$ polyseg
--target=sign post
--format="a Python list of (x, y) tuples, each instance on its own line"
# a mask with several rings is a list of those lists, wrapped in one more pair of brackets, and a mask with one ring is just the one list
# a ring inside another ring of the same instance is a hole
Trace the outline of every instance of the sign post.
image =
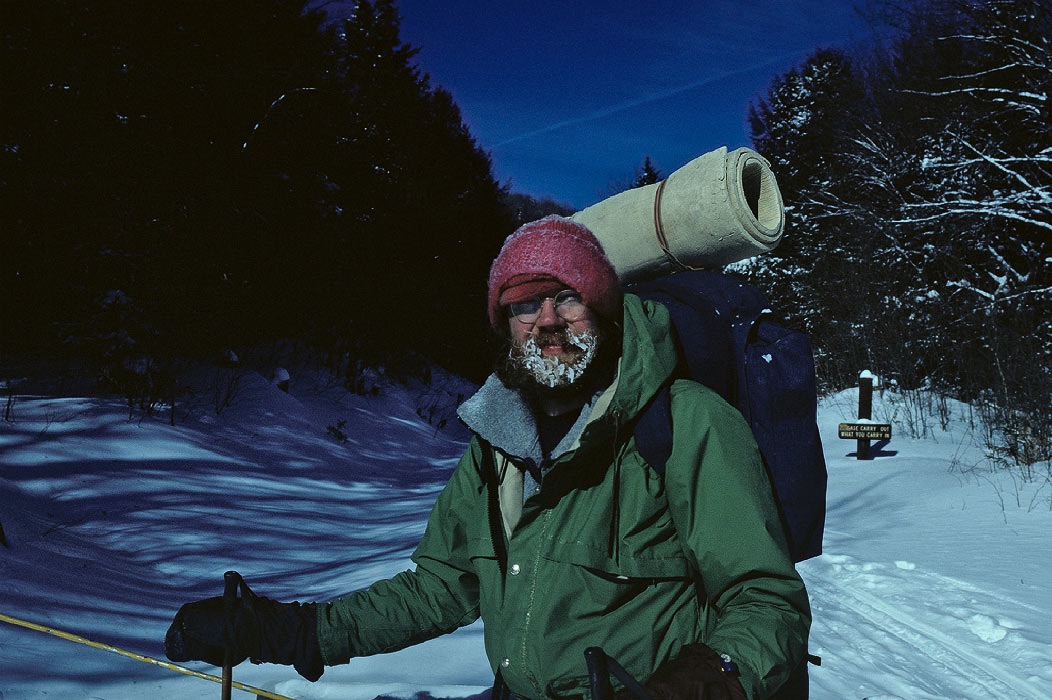
[(891, 425), (872, 422), (872, 405), (873, 377), (868, 371), (860, 374), (859, 381), (859, 398), (858, 421), (851, 423), (839, 423), (838, 435), (839, 439), (855, 439), (857, 443), (857, 460), (872, 460), (871, 440), (891, 440)]
[[(859, 378), (859, 406), (858, 417), (860, 420), (872, 420), (872, 403), (873, 383), (872, 376), (867, 373), (862, 373)], [(868, 460), (872, 459), (870, 449), (871, 443), (869, 438), (857, 438), (857, 452), (859, 460)]]

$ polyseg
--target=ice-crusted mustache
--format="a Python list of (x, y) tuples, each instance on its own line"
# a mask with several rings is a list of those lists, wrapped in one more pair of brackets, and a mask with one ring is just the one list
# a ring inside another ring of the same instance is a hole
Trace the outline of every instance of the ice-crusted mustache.
[(542, 344), (535, 338), (531, 337), (519, 348), (520, 360), (524, 369), (541, 385), (550, 388), (568, 387), (577, 381), (594, 359), (599, 346), (599, 339), (596, 333), (587, 331), (577, 334), (569, 330), (564, 330), (558, 334), (564, 341), (564, 345), (575, 349), (574, 358), (568, 362), (557, 356), (545, 356), (541, 350)]

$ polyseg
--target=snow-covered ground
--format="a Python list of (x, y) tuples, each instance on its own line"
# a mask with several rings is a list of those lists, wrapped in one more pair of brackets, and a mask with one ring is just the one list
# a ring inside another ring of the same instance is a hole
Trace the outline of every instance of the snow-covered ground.
[[(295, 378), (289, 395), (255, 374), (242, 378), (233, 404), (217, 415), (212, 404), (180, 405), (173, 428), (166, 418), (143, 418), (115, 399), (17, 397), (0, 429), (0, 519), (7, 546), (0, 546), (0, 613), (163, 660), (163, 634), (180, 603), (221, 593), (223, 571), (237, 568), (258, 593), (279, 599), (325, 600), (404, 569), (434, 499), (465, 445), (463, 436), (439, 432), (416, 416), (418, 395), (392, 387), (375, 397), (363, 397)], [(878, 698), (987, 700), (1052, 699), (1052, 484), (1028, 483), (991, 468), (963, 419), (921, 441), (897, 436), (868, 463), (853, 459), (854, 442), (836, 439), (836, 423), (853, 418), (855, 392), (849, 391), (823, 401), (820, 419), (830, 475), (825, 555), (800, 565), (811, 594), (815, 617), (811, 648), (824, 662), (812, 671), (812, 699)], [(219, 685), (0, 621), (0, 699), (163, 698), (174, 700), (217, 696)], [(285, 667), (240, 665), (234, 679), (291, 697), (369, 700), (380, 695), (458, 697), (481, 693), (491, 681), (478, 624), (454, 634), (395, 654), (355, 660), (310, 684)], [(875, 419), (890, 417), (898, 407), (877, 399)], [(199, 671), (217, 672), (204, 664), (188, 664)]]

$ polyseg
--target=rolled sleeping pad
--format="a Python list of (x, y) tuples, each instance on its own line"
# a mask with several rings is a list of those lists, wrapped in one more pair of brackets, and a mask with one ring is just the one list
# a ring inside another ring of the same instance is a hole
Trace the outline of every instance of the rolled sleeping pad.
[(588, 227), (601, 242), (623, 283), (630, 283), (684, 269), (715, 268), (773, 250), (780, 241), (785, 222), (783, 201), (769, 162), (752, 149), (740, 148), (730, 152), (722, 146), (691, 161), (658, 183), (622, 192), (576, 213), (571, 218)]

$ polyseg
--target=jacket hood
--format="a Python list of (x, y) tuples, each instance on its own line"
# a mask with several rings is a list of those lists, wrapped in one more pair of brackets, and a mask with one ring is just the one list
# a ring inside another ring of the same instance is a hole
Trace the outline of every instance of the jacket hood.
[(668, 311), (664, 306), (654, 302), (640, 300), (636, 295), (626, 294), (624, 308), (624, 340), (617, 384), (617, 391), (611, 404), (611, 409), (617, 411), (625, 420), (633, 420), (638, 416), (662, 386), (670, 380), (678, 365), (678, 354)]
[[(595, 437), (605, 436), (636, 417), (676, 369), (677, 355), (667, 310), (662, 305), (641, 301), (636, 295), (626, 294), (624, 298), (623, 344), (616, 377), (610, 386), (593, 396), (564, 440), (553, 452), (554, 458)], [(480, 390), (461, 405), (458, 414), (467, 427), (494, 446), (513, 457), (540, 465), (541, 452), (535, 419), (527, 400), (519, 390), (507, 387), (495, 375), (491, 375)]]

